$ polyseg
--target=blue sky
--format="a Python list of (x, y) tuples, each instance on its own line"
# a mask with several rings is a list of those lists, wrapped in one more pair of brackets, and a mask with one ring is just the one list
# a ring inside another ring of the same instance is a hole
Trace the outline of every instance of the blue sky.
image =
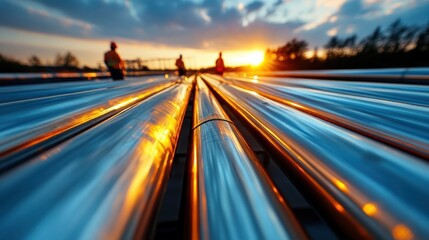
[(355, 33), (360, 37), (367, 35), (378, 25), (385, 27), (399, 17), (406, 24), (422, 25), (429, 23), (429, 0), (269, 0), (265, 1), (241, 0), (223, 1), (219, 0), (55, 0), (0, 0), (0, 53), (26, 60), (33, 53), (47, 60), (53, 59), (56, 53), (68, 51), (74, 52), (84, 64), (94, 66), (100, 62), (100, 56), (106, 49), (111, 39), (118, 41), (120, 53), (126, 58), (139, 57), (143, 59), (161, 57), (175, 57), (180, 53), (193, 58), (194, 64), (200, 67), (210, 65), (218, 50), (224, 50), (225, 58), (230, 57), (232, 65), (237, 65), (246, 60), (246, 52), (259, 51), (278, 46), (295, 37), (307, 40), (311, 47), (322, 47), (332, 35), (347, 36)]

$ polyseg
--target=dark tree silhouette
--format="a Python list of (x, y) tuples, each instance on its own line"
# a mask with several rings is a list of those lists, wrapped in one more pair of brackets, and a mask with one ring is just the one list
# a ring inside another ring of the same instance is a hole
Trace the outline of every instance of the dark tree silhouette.
[(29, 65), (31, 66), (38, 67), (42, 65), (41, 61), (36, 55), (32, 55), (28, 60)]
[(70, 67), (75, 68), (79, 66), (79, 62), (76, 56), (71, 53), (72, 52), (67, 52), (63, 57), (61, 54), (57, 54), (55, 61), (55, 65), (58, 66), (70, 68)]
[(277, 49), (276, 52), (280, 60), (287, 60), (302, 59), (304, 55), (305, 51), (307, 51), (308, 47), (308, 43), (307, 42), (303, 40), (299, 40), (294, 38), (283, 46)]
[(327, 53), (327, 59), (331, 59), (336, 57), (337, 55), (338, 57), (338, 49), (340, 45), (340, 42), (337, 36), (332, 36), (328, 42), (325, 46)]
[(318, 54), (319, 50), (317, 46), (316, 46), (313, 51), (312, 62), (317, 62), (319, 61), (319, 57)]
[(401, 19), (400, 21), (399, 19), (395, 21), (388, 27), (387, 31), (386, 40), (383, 48), (384, 52), (388, 52), (395, 53), (404, 51), (406, 46), (404, 46), (404, 42), (403, 42), (408, 31), (409, 31), (408, 28), (401, 23)]
[(79, 62), (76, 56), (71, 53), (72, 52), (67, 52), (64, 57), (64, 66), (67, 67), (77, 67), (79, 66)]
[(64, 64), (64, 59), (62, 55), (58, 53), (55, 58), (54, 63), (55, 66), (63, 66)]
[(373, 54), (378, 53), (382, 45), (385, 38), (381, 30), (381, 27), (377, 27), (372, 34), (365, 38), (361, 41), (361, 53)]
[(415, 38), (417, 34), (419, 31), (419, 27), (415, 26), (409, 26), (407, 30), (403, 37), (400, 49), (402, 49), (402, 51), (407, 51), (411, 49), (413, 46), (415, 49), (415, 43), (412, 42), (415, 41)]
[(416, 45), (414, 50), (417, 51), (425, 52), (429, 51), (429, 22), (418, 34), (417, 36)]
[(343, 49), (346, 51), (342, 53), (351, 56), (356, 54), (356, 45), (357, 35), (355, 34), (351, 36), (345, 39), (344, 38), (343, 45)]
[[(268, 49), (266, 54), (267, 58), (266, 64), (274, 67), (271, 69), (312, 69), (335, 68), (355, 68), (396, 67), (408, 67), (429, 66), (429, 23), (424, 26), (412, 26), (403, 24), (400, 20), (396, 20), (384, 29), (380, 25), (369, 35), (361, 39), (356, 35), (352, 35), (341, 38), (337, 36), (332, 36), (324, 46), (327, 58), (316, 61), (315, 55), (307, 59), (303, 58), (298, 61), (293, 60), (295, 55), (293, 50), (299, 41), (294, 39), (286, 43), (285, 45), (273, 50)], [(305, 49), (309, 46), (305, 44)], [(297, 56), (303, 57), (302, 54)]]

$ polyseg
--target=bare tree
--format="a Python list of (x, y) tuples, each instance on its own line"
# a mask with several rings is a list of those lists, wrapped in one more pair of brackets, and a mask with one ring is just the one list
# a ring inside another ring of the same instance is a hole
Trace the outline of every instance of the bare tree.
[(421, 51), (429, 51), (429, 22), (418, 34), (417, 36), (416, 45), (414, 49), (414, 50)]
[(299, 40), (295, 38), (294, 38), (283, 46), (277, 49), (276, 52), (278, 55), (282, 56), (285, 60), (290, 59), (294, 60), (295, 59), (302, 59), (305, 52), (308, 48), (308, 43), (304, 40)]
[(64, 66), (67, 67), (77, 67), (79, 66), (79, 62), (76, 56), (71, 53), (72, 52), (67, 52), (64, 56)]
[(374, 31), (372, 34), (365, 38), (361, 41), (361, 50), (359, 50), (363, 53), (377, 53), (381, 51), (381, 48), (383, 44), (383, 42), (385, 38), (381, 30), (381, 28), (379, 25)]
[(391, 53), (395, 53), (404, 52), (410, 49), (413, 45), (417, 44), (415, 42), (416, 35), (419, 31), (419, 27), (415, 26), (409, 26), (403, 25), (399, 19), (391, 24), (388, 28), (383, 49), (384, 52)]
[(69, 67), (77, 67), (79, 66), (79, 62), (76, 56), (71, 53), (72, 52), (67, 52), (63, 57), (61, 54), (57, 54), (56, 56), (55, 63), (56, 66)]
[(331, 59), (337, 56), (337, 52), (340, 45), (340, 42), (337, 36), (332, 36), (328, 42), (325, 46), (325, 47), (327, 51), (327, 58), (330, 59)]
[(42, 65), (41, 61), (36, 55), (32, 55), (28, 60), (30, 66), (34, 66), (37, 67)]
[(344, 38), (343, 45), (343, 50), (344, 50), (343, 54), (348, 55), (355, 55), (356, 53), (356, 46), (357, 34), (356, 36), (355, 34), (351, 36), (345, 39)]
[(63, 66), (64, 64), (64, 60), (63, 56), (59, 53), (57, 53), (54, 61), (54, 65), (57, 66)]

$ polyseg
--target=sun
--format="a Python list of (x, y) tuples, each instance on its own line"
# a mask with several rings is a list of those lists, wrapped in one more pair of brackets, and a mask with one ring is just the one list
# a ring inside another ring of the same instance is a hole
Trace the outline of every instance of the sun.
[(248, 50), (242, 50), (226, 52), (224, 56), (225, 62), (230, 66), (251, 66), (256, 67), (260, 65), (264, 60), (265, 56), (265, 51), (258, 49), (250, 49)]
[(264, 60), (264, 52), (260, 51), (252, 51), (254, 52), (250, 52), (248, 56), (248, 60), (250, 64), (250, 65), (255, 66), (259, 66)]

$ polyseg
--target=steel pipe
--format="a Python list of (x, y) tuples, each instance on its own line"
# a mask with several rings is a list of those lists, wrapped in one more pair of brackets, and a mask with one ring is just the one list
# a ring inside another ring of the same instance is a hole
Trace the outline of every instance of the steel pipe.
[[(71, 73), (64, 73), (59, 72), (55, 73), (0, 73), (0, 86), (6, 86), (24, 84), (51, 83), (59, 82), (74, 81), (85, 81), (99, 79), (110, 79), (110, 73), (106, 72)], [(135, 72), (127, 72), (126, 80), (134, 78), (132, 77), (137, 77), (153, 75), (162, 75), (172, 72), (170, 71), (139, 71)]]
[(190, 80), (162, 91), (130, 109), (39, 156), (33, 159), (27, 164), (1, 177), (0, 196), (0, 236), (10, 239), (137, 239), (150, 238), (155, 216), (169, 176), (176, 146), (192, 87)]
[(27, 100), (33, 100), (39, 98), (50, 97), (62, 95), (73, 94), (78, 94), (84, 92), (90, 92), (103, 91), (103, 90), (121, 87), (125, 87), (131, 84), (140, 83), (145, 82), (151, 79), (145, 78), (134, 81), (128, 81), (124, 82), (120, 81), (99, 81), (97, 80), (93, 81), (67, 82), (44, 84), (14, 85), (16, 86), (5, 86), (0, 88), (0, 103), (6, 103)]
[(256, 74), (260, 76), (281, 77), (307, 78), (314, 79), (321, 79), (338, 80), (343, 81), (343, 80), (375, 82), (418, 84), (427, 85), (429, 84), (429, 68), (395, 68), (391, 69), (364, 69), (348, 70), (350, 69), (342, 70), (315, 70), (293, 71), (279, 71), (244, 73), (247, 74)]
[(307, 194), (323, 215), (335, 228), (339, 232), (348, 238), (359, 239), (425, 239), (429, 237), (429, 230), (426, 226), (429, 222), (429, 210), (427, 206), (429, 179), (429, 167), (427, 163), (355, 133), (313, 117), (295, 109), (278, 103), (262, 96), (255, 92), (222, 83), (208, 76), (204, 76), (210, 85), (249, 125), (259, 135), (263, 137), (260, 141), (284, 159), (278, 161), (283, 169), (292, 176), (296, 183), (301, 186), (300, 190)]
[(392, 84), (368, 82), (342, 81), (332, 81), (316, 79), (278, 78), (280, 77), (267, 77), (255, 75), (251, 76), (243, 77), (231, 77), (225, 78), (225, 80), (232, 81), (238, 80), (247, 82), (248, 83), (256, 83), (261, 84), (263, 83), (279, 85), (285, 87), (299, 87), (311, 90), (318, 90), (355, 96), (391, 101), (429, 107), (429, 86), (424, 85), (396, 84)]
[(193, 133), (192, 137), (193, 141), (190, 163), (190, 169), (188, 202), (190, 219), (189, 224), (190, 239), (308, 239), (292, 212), (269, 179), (256, 157), (239, 132), (202, 81), (198, 79), (195, 97), (194, 106)]

